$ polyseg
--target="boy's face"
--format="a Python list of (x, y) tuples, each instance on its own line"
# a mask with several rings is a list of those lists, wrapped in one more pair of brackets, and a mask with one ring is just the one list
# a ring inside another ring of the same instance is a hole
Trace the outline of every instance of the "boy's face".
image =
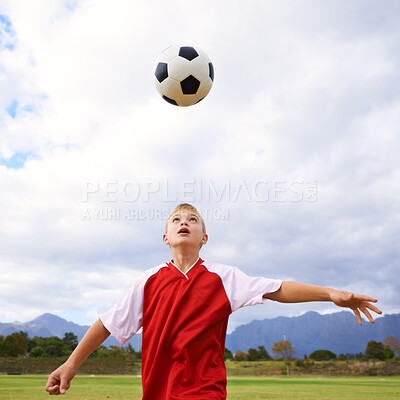
[(199, 250), (201, 246), (207, 243), (208, 239), (208, 235), (203, 232), (202, 222), (198, 215), (186, 210), (181, 210), (172, 214), (168, 221), (167, 230), (163, 237), (163, 241), (171, 247), (177, 247), (182, 246), (186, 248), (191, 247), (196, 250)]

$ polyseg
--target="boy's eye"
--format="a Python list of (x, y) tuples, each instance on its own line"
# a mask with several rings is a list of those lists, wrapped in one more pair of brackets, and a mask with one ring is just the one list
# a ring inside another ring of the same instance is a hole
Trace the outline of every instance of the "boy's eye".
[(178, 217), (174, 217), (172, 221), (175, 222), (175, 221), (179, 221), (179, 218)]
[(189, 220), (197, 222), (197, 219), (194, 217), (193, 217)]

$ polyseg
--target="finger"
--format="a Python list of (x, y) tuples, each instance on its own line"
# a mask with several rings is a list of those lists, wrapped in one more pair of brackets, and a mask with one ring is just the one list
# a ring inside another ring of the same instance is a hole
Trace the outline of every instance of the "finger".
[(47, 382), (46, 387), (46, 388), (52, 386), (59, 385), (60, 381), (59, 377), (55, 375), (50, 375)]
[(357, 294), (355, 294), (355, 298), (358, 300), (370, 302), (376, 303), (378, 300), (369, 296)]
[(61, 394), (65, 394), (67, 390), (68, 390), (70, 386), (70, 382), (64, 378), (62, 378), (60, 388), (60, 392)]
[(378, 303), (378, 300), (374, 298), (369, 297), (367, 301), (376, 303), (377, 301)]
[(59, 387), (59, 383), (58, 380), (49, 380), (46, 385), (45, 390), (49, 392), (54, 390)]
[(357, 308), (353, 308), (355, 309), (352, 309), (355, 315), (359, 325), (362, 325), (362, 320), (359, 310)]
[(48, 391), (50, 395), (55, 395), (59, 394), (59, 385), (55, 385), (53, 386), (48, 387), (47, 386), (46, 391)]
[(368, 319), (370, 323), (374, 323), (375, 322), (371, 315), (367, 309), (367, 308), (364, 307), (360, 307), (360, 309)]
[(47, 383), (46, 384), (46, 391), (48, 387), (53, 386), (58, 382), (58, 380), (51, 376), (48, 379)]
[(378, 314), (382, 314), (382, 311), (378, 308), (375, 306), (368, 303), (365, 306), (371, 310)]

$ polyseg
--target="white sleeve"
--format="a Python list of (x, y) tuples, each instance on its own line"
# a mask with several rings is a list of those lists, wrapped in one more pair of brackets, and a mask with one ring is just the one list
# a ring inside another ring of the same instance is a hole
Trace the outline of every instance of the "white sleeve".
[(232, 312), (242, 307), (247, 306), (265, 303), (268, 299), (263, 297), (265, 294), (275, 292), (281, 287), (282, 281), (277, 279), (272, 279), (268, 278), (248, 276), (238, 268), (220, 264), (208, 263), (204, 263), (204, 266), (211, 272), (213, 272), (219, 275), (222, 281), (226, 293), (231, 305)]
[(144, 287), (147, 281), (150, 277), (158, 272), (161, 268), (166, 266), (166, 264), (160, 264), (160, 265), (144, 272), (128, 290), (124, 294), (115, 305), (99, 317), (104, 326), (118, 342), (122, 345), (127, 341), (142, 327), (143, 317), (143, 305)]

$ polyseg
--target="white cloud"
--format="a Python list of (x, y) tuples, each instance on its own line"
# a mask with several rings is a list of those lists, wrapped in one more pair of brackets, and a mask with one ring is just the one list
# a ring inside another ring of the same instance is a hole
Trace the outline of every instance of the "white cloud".
[[(400, 206), (399, 121), (398, 55), (398, 26), (394, 24), (396, 3), (388, 1), (385, 8), (370, 2), (327, 4), (315, 1), (263, 2), (210, 2), (171, 2), (159, 4), (120, 0), (110, 7), (108, 1), (42, 1), (30, 2), (0, 1), (0, 14), (6, 15), (11, 27), (2, 29), (0, 59), (0, 255), (2, 320), (29, 319), (42, 312), (70, 313), (81, 310), (89, 319), (113, 302), (139, 272), (169, 258), (168, 249), (161, 242), (164, 221), (154, 217), (110, 220), (118, 212), (168, 210), (176, 203), (167, 199), (166, 184), (181, 202), (192, 196), (181, 188), (213, 184), (218, 191), (230, 182), (233, 188), (227, 199), (209, 201), (203, 192), (192, 195), (199, 209), (228, 210), (229, 219), (207, 218), (210, 241), (203, 249), (203, 258), (240, 266), (250, 274), (271, 276), (345, 288), (379, 297), (386, 312), (399, 312), (395, 292), (400, 288), (393, 278), (399, 266), (398, 246)], [(163, 49), (173, 43), (196, 43), (208, 53), (215, 66), (215, 84), (206, 100), (188, 109), (174, 108), (161, 100), (153, 87), (154, 61)], [(309, 308), (327, 310), (326, 304), (289, 306), (271, 304), (234, 314), (231, 326), (268, 315), (293, 315)], [(1, 165), (18, 152), (30, 154), (23, 168), (17, 170)], [(129, 203), (125, 189), (139, 182), (141, 198)], [(269, 201), (255, 201), (256, 184), (268, 189)], [(248, 186), (251, 198), (233, 195), (242, 182)], [(307, 191), (316, 180), (316, 201), (307, 201)], [(13, 101), (17, 101), (15, 119), (6, 110)], [(303, 201), (295, 201), (294, 183), (298, 185)], [(87, 190), (99, 187), (85, 202)]]

